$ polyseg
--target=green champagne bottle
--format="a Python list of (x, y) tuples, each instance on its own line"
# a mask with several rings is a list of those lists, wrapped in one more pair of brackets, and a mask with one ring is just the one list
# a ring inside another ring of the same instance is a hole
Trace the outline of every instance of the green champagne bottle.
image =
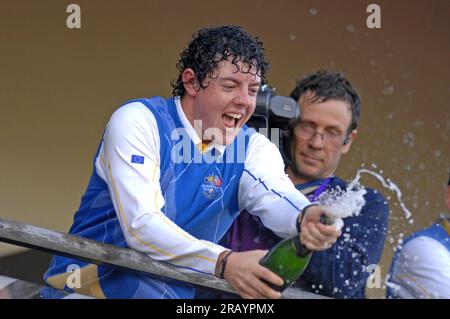
[[(269, 252), (261, 259), (259, 263), (278, 275), (284, 280), (284, 284), (281, 286), (277, 286), (267, 282), (266, 283), (274, 289), (281, 292), (284, 290), (302, 275), (310, 260), (312, 253), (306, 246), (302, 244), (298, 235), (281, 241), (271, 248)], [(324, 224), (331, 224), (326, 216), (324, 214), (321, 218), (321, 222)]]

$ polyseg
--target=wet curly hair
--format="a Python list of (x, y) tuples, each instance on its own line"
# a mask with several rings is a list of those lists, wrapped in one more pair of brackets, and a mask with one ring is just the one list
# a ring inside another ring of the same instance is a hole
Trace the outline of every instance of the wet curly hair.
[[(185, 69), (190, 68), (195, 72), (195, 79), (200, 88), (206, 89), (203, 81), (207, 76), (214, 78), (214, 71), (219, 63), (224, 60), (228, 60), (236, 66), (237, 71), (244, 73), (248, 73), (253, 74), (252, 66), (256, 67), (256, 74), (260, 74), (262, 84), (266, 83), (265, 75), (270, 67), (269, 63), (266, 59), (263, 45), (257, 37), (253, 37), (240, 26), (225, 25), (222, 26), (200, 29), (193, 37), (186, 48), (181, 52), (179, 61), (176, 66), (179, 72), (178, 80), (171, 82), (173, 96), (178, 96), (183, 97), (185, 93), (184, 84), (182, 80), (182, 74)], [(238, 67), (241, 61), (245, 67)]]

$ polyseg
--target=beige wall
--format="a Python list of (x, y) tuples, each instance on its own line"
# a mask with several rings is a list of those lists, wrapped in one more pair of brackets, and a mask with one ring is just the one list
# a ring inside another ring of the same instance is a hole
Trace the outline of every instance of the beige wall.
[[(297, 78), (318, 68), (342, 69), (359, 89), (363, 99), (362, 120), (359, 136), (350, 154), (345, 157), (338, 173), (345, 178), (350, 178), (361, 164), (375, 164), (401, 188), (407, 206), (414, 214), (415, 224), (407, 225), (392, 193), (382, 190), (386, 196), (392, 196), (390, 203), (393, 211), (390, 233), (397, 239), (399, 233), (407, 234), (432, 222), (438, 212), (444, 209), (442, 195), (450, 164), (450, 106), (450, 2), (446, 0), (348, 1), (269, 1), (265, 0), (193, 1), (43, 0), (39, 1), (5, 0), (0, 2), (0, 173), (0, 216), (67, 232), (91, 172), (91, 161), (107, 120), (112, 111), (128, 98), (170, 94), (169, 82), (177, 77), (175, 66), (179, 53), (195, 30), (203, 26), (227, 23), (241, 24), (263, 40), (273, 67), (269, 74), (269, 82), (281, 94), (289, 94)], [(366, 6), (372, 2), (379, 3), (382, 11), (382, 29), (372, 31), (366, 27)], [(80, 4), (82, 11), (82, 30), (66, 29), (66, 6), (71, 3)], [(392, 255), (392, 245), (387, 243), (382, 264), (386, 267)], [(0, 255), (9, 253), (17, 249), (0, 243)], [(363, 179), (367, 185), (379, 188), (380, 184), (367, 177)]]

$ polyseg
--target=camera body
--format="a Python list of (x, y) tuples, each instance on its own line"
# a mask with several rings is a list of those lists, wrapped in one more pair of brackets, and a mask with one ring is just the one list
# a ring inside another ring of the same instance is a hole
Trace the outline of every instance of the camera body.
[(257, 96), (255, 111), (247, 123), (247, 125), (258, 130), (266, 129), (269, 135), (267, 136), (270, 140), (270, 134), (273, 128), (277, 128), (281, 130), (288, 130), (293, 121), (299, 118), (300, 114), (300, 110), (295, 100), (290, 97), (283, 96), (275, 94), (275, 90), (264, 84), (260, 89)]
[(284, 161), (288, 165), (292, 162), (289, 149), (290, 147), (290, 139), (292, 139), (292, 130), (293, 124), (300, 118), (300, 109), (296, 101), (290, 97), (276, 95), (274, 89), (264, 84), (258, 92), (255, 110), (253, 114), (246, 124), (250, 127), (252, 127), (272, 141), (279, 149)]

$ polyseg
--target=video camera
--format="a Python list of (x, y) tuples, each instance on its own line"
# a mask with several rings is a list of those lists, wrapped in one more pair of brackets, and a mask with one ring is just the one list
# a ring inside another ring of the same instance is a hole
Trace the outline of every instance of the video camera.
[[(271, 139), (272, 129), (277, 128), (281, 130), (285, 130), (289, 129), (291, 122), (300, 117), (300, 110), (296, 101), (290, 97), (276, 95), (274, 89), (266, 85), (263, 85), (258, 92), (255, 111), (248, 121), (247, 125), (254, 128)], [(275, 143), (279, 141), (271, 141)]]

